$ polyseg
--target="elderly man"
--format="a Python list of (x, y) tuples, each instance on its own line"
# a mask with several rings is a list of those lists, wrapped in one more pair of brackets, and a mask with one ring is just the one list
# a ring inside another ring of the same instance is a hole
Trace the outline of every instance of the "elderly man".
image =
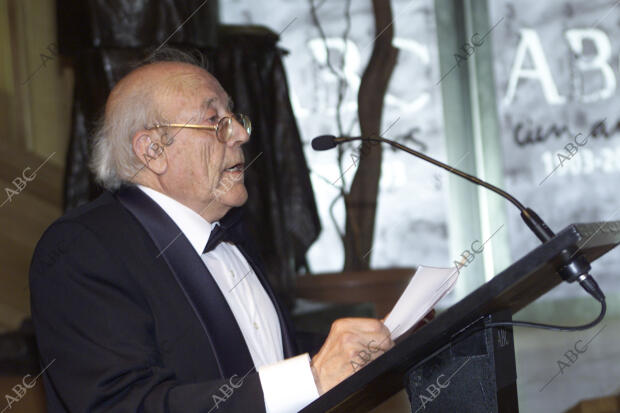
[[(308, 354), (296, 355), (292, 330), (267, 281), (251, 243), (240, 222), (239, 209), (247, 199), (243, 176), (246, 165), (241, 146), (250, 139), (251, 127), (248, 117), (231, 114), (231, 101), (216, 79), (200, 67), (178, 57), (144, 64), (125, 76), (113, 89), (107, 102), (103, 124), (95, 137), (92, 168), (99, 182), (107, 189), (98, 199), (63, 216), (47, 230), (35, 250), (30, 275), (33, 318), (43, 365), (49, 366), (44, 375), (49, 412), (211, 412), (215, 411), (270, 412), (296, 412), (354, 372), (351, 361), (370, 344), (385, 351), (394, 345), (383, 323), (373, 319), (342, 319), (335, 322), (321, 350), (311, 359)], [(373, 351), (373, 359), (383, 352)]]

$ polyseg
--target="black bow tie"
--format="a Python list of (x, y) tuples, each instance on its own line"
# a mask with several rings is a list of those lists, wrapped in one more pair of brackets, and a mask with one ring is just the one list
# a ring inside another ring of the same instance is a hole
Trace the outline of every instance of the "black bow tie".
[(211, 232), (207, 243), (203, 251), (203, 254), (211, 251), (217, 247), (222, 241), (230, 241), (229, 239), (225, 239), (228, 231), (223, 230), (221, 225), (216, 225)]
[(240, 213), (240, 208), (235, 208), (220, 220), (220, 223), (215, 226), (212, 230), (206, 245), (203, 251), (204, 254), (213, 250), (222, 242), (229, 242), (234, 244), (238, 244), (240, 240), (237, 234), (237, 225), (240, 221), (241, 216)]

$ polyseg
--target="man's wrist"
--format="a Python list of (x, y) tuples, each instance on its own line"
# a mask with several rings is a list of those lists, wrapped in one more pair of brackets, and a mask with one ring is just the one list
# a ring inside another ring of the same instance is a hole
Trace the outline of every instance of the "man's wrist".
[(313, 357), (310, 361), (310, 366), (315, 384), (317, 388), (319, 395), (322, 395), (324, 392), (321, 386), (319, 376), (318, 370), (315, 365), (314, 361), (315, 361)]

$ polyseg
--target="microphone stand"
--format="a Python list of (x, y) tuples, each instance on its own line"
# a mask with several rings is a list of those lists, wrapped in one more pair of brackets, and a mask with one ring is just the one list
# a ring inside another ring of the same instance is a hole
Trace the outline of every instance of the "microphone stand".
[[(466, 173), (417, 151), (392, 140), (381, 137), (340, 137), (322, 136), (314, 139), (331, 139), (333, 147), (337, 144), (359, 140), (381, 142), (388, 144), (459, 176), (473, 183), (484, 187), (496, 193), (509, 201), (519, 209), (521, 217), (526, 224), (543, 243), (550, 241), (556, 235), (532, 209), (525, 206), (514, 197), (505, 191), (472, 175)], [(600, 320), (606, 311), (605, 296), (594, 279), (589, 273), (591, 267), (590, 263), (584, 255), (577, 250), (570, 251), (566, 249), (561, 252), (562, 266), (557, 270), (562, 279), (570, 283), (578, 280), (580, 285), (592, 296), (603, 305)]]

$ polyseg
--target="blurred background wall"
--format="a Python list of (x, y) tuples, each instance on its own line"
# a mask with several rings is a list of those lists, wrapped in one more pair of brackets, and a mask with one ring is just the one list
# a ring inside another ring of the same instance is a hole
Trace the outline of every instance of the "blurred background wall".
[[(0, 178), (2, 190), (2, 206), (0, 210), (0, 284), (0, 330), (16, 329), (24, 317), (29, 314), (27, 275), (33, 248), (44, 230), (61, 212), (63, 166), (68, 142), (72, 91), (72, 75), (70, 70), (63, 69), (57, 52), (56, 33), (55, 4), (51, 1), (16, 1), (2, 0), (0, 4), (0, 120), (3, 132), (0, 137)], [(29, 177), (40, 167), (35, 176), (20, 192), (21, 183), (18, 178)]]
[[(620, 71), (620, 6), (615, 0), (571, 1), (392, 0), (394, 35), (393, 44), (400, 52), (385, 100), (382, 130), (388, 136), (506, 189), (538, 212), (556, 232), (570, 223), (620, 219), (620, 196), (614, 187), (620, 176), (619, 79)], [(62, 180), (70, 129), (73, 76), (70, 65), (57, 55), (55, 1), (0, 0), (0, 120), (4, 132), (0, 137), (0, 182), (2, 190), (0, 217), (0, 332), (15, 331), (29, 314), (27, 274), (31, 253), (44, 228), (61, 214)], [(303, 141), (323, 230), (307, 256), (312, 273), (341, 271), (344, 253), (335, 226), (344, 226), (344, 207), (341, 200), (332, 205), (340, 184), (349, 185), (356, 166), (352, 145), (343, 160), (345, 172), (341, 177), (333, 152), (313, 153), (308, 144), (315, 135), (336, 132), (337, 85), (342, 80), (348, 85), (339, 109), (346, 129), (352, 136), (358, 134), (356, 92), (375, 38), (370, 2), (324, 1), (308, 2), (233, 0), (219, 3), (222, 23), (263, 25), (280, 34), (280, 46), (290, 51), (285, 60), (291, 100)], [(457, 287), (442, 305), (457, 301), (537, 245), (537, 240), (521, 223), (516, 210), (501, 199), (415, 159), (388, 149), (384, 153), (374, 244), (367, 257), (373, 269), (419, 265), (451, 266), (474, 241), (486, 241), (484, 252), (462, 271)], [(588, 332), (569, 334), (515, 329), (520, 411), (562, 412), (586, 399), (610, 396), (620, 393), (620, 357), (616, 344), (620, 338), (620, 280), (617, 270), (620, 254), (615, 250), (595, 264), (592, 272), (608, 296), (609, 312), (602, 325)], [(593, 318), (598, 308), (575, 285), (562, 285), (514, 318), (575, 325)], [(557, 371), (557, 362), (576, 341), (592, 339), (589, 352), (546, 386)], [(576, 137), (585, 144), (572, 155), (566, 147)], [(320, 31), (310, 13), (312, 3), (321, 26)], [(36, 170), (36, 179), (25, 180)]]

